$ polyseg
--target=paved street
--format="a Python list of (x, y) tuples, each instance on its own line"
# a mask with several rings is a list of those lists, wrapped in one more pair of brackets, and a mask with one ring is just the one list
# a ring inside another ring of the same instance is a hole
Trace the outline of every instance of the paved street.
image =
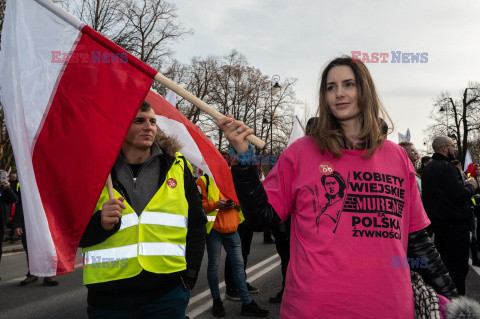
[[(0, 318), (66, 318), (71, 319), (86, 318), (86, 304), (87, 290), (82, 283), (82, 273), (81, 268), (76, 269), (73, 273), (58, 277), (60, 284), (55, 287), (42, 286), (42, 279), (35, 283), (25, 287), (18, 285), (25, 278), (26, 268), (26, 258), (24, 252), (4, 254), (0, 266)], [(253, 239), (247, 273), (249, 282), (260, 289), (260, 294), (251, 295), (259, 305), (268, 307), (272, 313), (271, 318), (278, 318), (280, 306), (268, 304), (268, 298), (275, 295), (281, 285), (280, 259), (276, 253), (275, 245), (263, 245), (263, 233), (256, 233)], [(187, 311), (190, 318), (214, 318), (209, 313), (212, 301), (206, 277), (207, 258), (205, 253), (197, 285), (192, 293), (191, 301)], [(239, 318), (241, 303), (227, 300), (224, 304), (229, 318)], [(226, 290), (224, 289), (223, 262), (219, 274), (222, 296)], [(223, 251), (222, 260), (226, 256)]]
[[(59, 277), (60, 285), (55, 287), (44, 287), (41, 280), (33, 285), (22, 287), (18, 284), (23, 280), (26, 270), (26, 262), (24, 252), (4, 254), (0, 266), (0, 318), (66, 318), (70, 319), (81, 318), (86, 318), (86, 298), (87, 292), (82, 283), (82, 275), (81, 268), (76, 269), (73, 273)], [(265, 307), (271, 311), (269, 318), (279, 318), (280, 305), (268, 304), (268, 298), (274, 296), (281, 286), (280, 259), (276, 253), (274, 245), (263, 245), (263, 233), (255, 233), (247, 269), (248, 282), (260, 289), (260, 293), (251, 296), (260, 306)], [(193, 292), (187, 313), (192, 318), (215, 318), (209, 313), (212, 302), (206, 278), (206, 253), (198, 282)], [(480, 301), (480, 268), (471, 267), (467, 280), (467, 295)], [(224, 304), (228, 318), (241, 318), (239, 314), (242, 303), (225, 300)], [(223, 263), (220, 270), (221, 292), (223, 296), (225, 291), (223, 277)]]

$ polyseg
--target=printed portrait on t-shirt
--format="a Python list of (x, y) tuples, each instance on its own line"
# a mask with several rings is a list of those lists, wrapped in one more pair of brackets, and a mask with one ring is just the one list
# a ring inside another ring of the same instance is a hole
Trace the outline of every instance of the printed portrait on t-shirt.
[(340, 213), (342, 209), (345, 193), (346, 185), (345, 181), (341, 175), (337, 172), (334, 172), (329, 175), (322, 175), (321, 182), (325, 191), (325, 197), (327, 202), (324, 206), (320, 206), (320, 211), (316, 218), (316, 223), (318, 227), (320, 217), (324, 215), (329, 217), (333, 222), (337, 224)]

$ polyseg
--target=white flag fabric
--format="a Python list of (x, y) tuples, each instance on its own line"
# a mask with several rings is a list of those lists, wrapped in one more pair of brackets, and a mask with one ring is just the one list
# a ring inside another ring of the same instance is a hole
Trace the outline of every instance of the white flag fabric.
[(287, 147), (297, 140), (298, 139), (304, 136), (305, 136), (305, 132), (300, 122), (296, 116), (295, 117), (293, 127), (291, 132), (287, 146)]
[[(165, 96), (165, 100), (169, 102), (171, 105), (176, 106), (176, 98), (177, 96), (175, 92), (169, 89), (168, 89), (166, 94)], [(177, 83), (178, 79), (178, 75), (176, 73), (173, 80), (173, 82)]]
[(473, 161), (470, 153), (468, 149), (467, 149), (464, 165), (464, 171), (468, 171), (466, 170), (468, 169), (470, 164), (473, 164)]
[(28, 241), (30, 274), (46, 277), (62, 274), (73, 271), (76, 252), (83, 233), (94, 212), (95, 206), (108, 175), (119, 153), (128, 130), (150, 87), (157, 72), (48, 0), (11, 0), (7, 2), (2, 37), (2, 50), (0, 54), (0, 83), (6, 123), (14, 152), (22, 193), (22, 203)]

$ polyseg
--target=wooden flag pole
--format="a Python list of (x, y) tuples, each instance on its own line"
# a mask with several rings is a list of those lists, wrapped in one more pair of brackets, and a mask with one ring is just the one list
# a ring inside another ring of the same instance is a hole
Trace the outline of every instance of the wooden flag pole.
[[(197, 107), (217, 120), (225, 116), (183, 88), (160, 73), (156, 73), (155, 80), (164, 85), (171, 90)], [(257, 147), (262, 148), (265, 146), (265, 142), (260, 139), (253, 134), (248, 136), (247, 136), (246, 140), (250, 142)]]
[[(160, 73), (156, 73), (155, 80), (164, 85), (171, 90), (214, 118), (216, 120), (224, 117), (225, 116), (183, 88)], [(250, 142), (257, 147), (262, 148), (265, 146), (265, 142), (260, 139), (253, 134), (248, 136), (247, 136), (246, 140)], [(109, 174), (107, 180), (106, 184), (110, 200), (115, 198), (114, 194), (112, 181), (111, 174)]]
[(106, 184), (109, 197), (109, 200), (111, 200), (115, 198), (114, 193), (112, 179), (111, 174), (109, 174), (107, 180)]

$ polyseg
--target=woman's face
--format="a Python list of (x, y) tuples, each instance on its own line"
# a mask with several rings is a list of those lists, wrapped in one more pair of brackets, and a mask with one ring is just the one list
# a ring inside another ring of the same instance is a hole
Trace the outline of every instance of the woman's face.
[(357, 89), (355, 76), (352, 69), (348, 66), (335, 66), (327, 73), (326, 90), (326, 100), (329, 108), (337, 120), (342, 121), (346, 121), (357, 118), (362, 114), (358, 105)]
[(325, 180), (325, 188), (327, 193), (332, 196), (338, 194), (339, 190), (339, 185), (337, 181), (334, 177), (327, 177)]

